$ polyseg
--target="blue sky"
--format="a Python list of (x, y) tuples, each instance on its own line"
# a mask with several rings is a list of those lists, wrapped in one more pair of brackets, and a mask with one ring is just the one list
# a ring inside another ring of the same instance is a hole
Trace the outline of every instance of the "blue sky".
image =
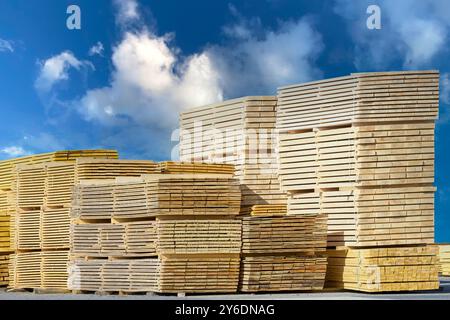
[[(450, 219), (447, 212), (450, 202), (448, 186), (450, 153), (447, 148), (450, 118), (448, 111), (450, 100), (450, 0), (385, 0), (373, 1), (335, 0), (313, 1), (284, 0), (222, 1), (194, 0), (190, 1), (80, 0), (71, 1), (53, 0), (30, 1), (19, 0), (0, 2), (0, 100), (1, 112), (0, 159), (32, 153), (61, 149), (105, 147), (118, 149), (125, 158), (168, 159), (177, 141), (171, 142), (171, 133), (177, 126), (177, 113), (189, 107), (244, 95), (275, 94), (277, 86), (364, 71), (425, 69), (438, 69), (442, 72), (440, 114), (436, 132), (436, 240), (450, 242)], [(369, 30), (366, 26), (367, 6), (376, 3), (381, 9), (381, 30)], [(81, 30), (69, 30), (66, 26), (67, 6), (77, 4), (81, 10)]]

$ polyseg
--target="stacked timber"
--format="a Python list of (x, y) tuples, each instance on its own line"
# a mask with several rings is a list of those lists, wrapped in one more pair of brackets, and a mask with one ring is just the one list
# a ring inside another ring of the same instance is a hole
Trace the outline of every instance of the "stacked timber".
[[(59, 151), (0, 161), (0, 261), (7, 261), (9, 253), (13, 252), (18, 241), (15, 221), (19, 218), (17, 210), (20, 201), (20, 205), (26, 207), (33, 206), (33, 210), (37, 209), (36, 204), (39, 208), (46, 200), (42, 198), (42, 189), (36, 189), (36, 185), (41, 185), (42, 179), (42, 175), (37, 174), (36, 184), (30, 189), (26, 190), (23, 185), (18, 185), (16, 182), (17, 169), (24, 165), (37, 165), (50, 162), (68, 162), (72, 163), (78, 158), (83, 157), (106, 158), (115, 159), (119, 157), (116, 150), (69, 150), (67, 151)], [(16, 197), (18, 187), (24, 192), (24, 196)], [(40, 227), (40, 221), (35, 226)], [(4, 277), (2, 271), (2, 279), (8, 279)], [(25, 222), (29, 220), (27, 215)], [(31, 241), (31, 247), (35, 246)], [(29, 169), (28, 174), (32, 173)], [(27, 179), (24, 175), (22, 178)]]
[[(278, 88), (277, 128), (279, 132), (279, 177), (282, 190), (288, 193), (288, 214), (326, 214), (328, 227), (328, 246), (358, 248), (394, 246), (407, 246), (433, 244), (434, 237), (434, 133), (439, 104), (439, 73), (435, 71), (411, 71), (401, 72), (359, 73), (344, 77)], [(383, 290), (395, 290), (401, 287), (384, 286)], [(403, 287), (414, 281), (404, 281)], [(410, 291), (419, 288), (411, 284)], [(407, 273), (407, 277), (413, 278), (412, 273)]]
[(434, 290), (439, 288), (437, 250), (437, 246), (417, 246), (413, 247), (363, 248), (332, 250), (327, 251), (328, 255), (327, 283), (330, 287), (369, 292), (407, 291), (426, 290)]
[(326, 217), (322, 215), (279, 216), (278, 211), (275, 217), (269, 214), (265, 216), (260, 214), (242, 218), (242, 256), (240, 282), (240, 290), (244, 292), (275, 291), (299, 291), (322, 290), (324, 285), (327, 261), (325, 255), (327, 233), (326, 224)]
[(439, 244), (439, 255), (440, 269), (440, 273), (444, 276), (450, 276), (450, 244)]
[[(105, 158), (73, 158), (67, 157), (63, 160), (30, 165), (18, 164), (16, 168), (13, 189), (15, 212), (11, 219), (14, 226), (11, 238), (16, 252), (10, 264), (10, 269), (14, 277), (10, 277), (10, 286), (14, 288), (43, 289), (48, 290), (60, 289), (68, 290), (67, 283), (68, 274), (69, 252), (71, 248), (71, 210), (74, 186), (79, 182), (87, 181), (98, 183), (118, 176), (133, 177), (152, 172), (159, 172), (158, 165), (151, 161), (121, 160)], [(144, 251), (154, 251), (154, 239), (151, 239), (153, 246), (148, 244), (148, 239), (142, 238), (141, 233), (149, 226), (134, 225), (127, 227), (127, 253), (133, 253), (140, 254)], [(40, 265), (40, 272), (24, 275), (28, 261), (32, 265)], [(91, 199), (94, 208), (101, 204), (101, 197), (94, 195)], [(114, 239), (107, 239), (110, 245), (109, 250), (115, 250)], [(87, 236), (86, 241), (92, 240)], [(154, 228), (154, 224), (149, 227)]]
[(236, 175), (241, 182), (242, 196), (242, 213), (248, 214), (252, 206), (258, 204), (264, 205), (269, 204), (286, 204), (286, 193), (281, 192), (278, 180), (275, 125), (276, 115), (276, 97), (246, 97), (188, 110), (180, 115), (180, 160), (191, 162), (222, 163), (235, 165)]
[[(232, 166), (191, 163), (160, 163), (160, 174), (145, 174), (138, 178), (118, 178), (114, 181), (102, 182), (94, 180), (76, 184), (71, 215), (84, 223), (73, 223), (71, 228), (72, 254), (70, 269), (70, 288), (74, 290), (87, 291), (137, 292), (183, 293), (190, 292), (236, 292), (239, 274), (239, 257), (241, 242), (241, 222), (235, 218), (240, 208), (240, 191), (238, 181), (233, 178), (234, 170)], [(101, 199), (95, 202), (96, 196), (101, 195)]]
[(16, 289), (46, 289), (67, 291), (69, 251), (63, 251), (48, 251), (26, 252), (17, 253), (11, 255), (11, 259), (9, 267), (10, 277), (9, 282), (9, 286)]

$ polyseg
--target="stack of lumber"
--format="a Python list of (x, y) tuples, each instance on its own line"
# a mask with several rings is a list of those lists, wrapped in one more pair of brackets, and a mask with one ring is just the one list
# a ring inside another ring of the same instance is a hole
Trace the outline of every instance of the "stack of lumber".
[(137, 221), (139, 222), (113, 223), (72, 224), (71, 229), (71, 252), (73, 256), (90, 257), (124, 257), (131, 256), (135, 257), (144, 256), (152, 256), (156, 255), (156, 221)]
[(75, 162), (62, 161), (60, 162), (51, 162), (46, 164), (46, 189), (44, 202), (46, 207), (61, 207), (71, 203), (72, 191), (75, 184)]
[(135, 292), (152, 292), (156, 291), (158, 282), (159, 266), (159, 261), (155, 258), (148, 258), (144, 259), (131, 259), (109, 260), (84, 260), (80, 259), (71, 262), (69, 269), (69, 278), (68, 280), (69, 286), (72, 290), (87, 291), (132, 293)]
[(194, 254), (211, 253), (218, 254), (222, 253), (239, 254), (241, 243), (241, 223), (239, 220), (210, 218), (207, 219), (201, 218), (177, 219), (170, 218), (166, 219), (157, 218), (157, 249), (160, 254)]
[(328, 257), (327, 286), (335, 288), (340, 288), (368, 292), (402, 291), (431, 290), (439, 288), (437, 250), (437, 246), (417, 246), (411, 247), (371, 248), (366, 249), (362, 248), (334, 250), (327, 251)]
[[(25, 269), (21, 263), (23, 254), (25, 261), (41, 259), (41, 272), (32, 274), (28, 280), (20, 282), (20, 287), (47, 289), (67, 289), (67, 267), (71, 242), (71, 204), (73, 200), (73, 190), (77, 182), (89, 181), (89, 184), (102, 183), (119, 176), (130, 177), (135, 177), (143, 174), (160, 172), (158, 165), (152, 161), (122, 160), (103, 158), (77, 158), (78, 155), (69, 155), (56, 161), (37, 164), (21, 164), (16, 166), (13, 189), (15, 212), (11, 220), (14, 226), (11, 237), (16, 251), (15, 257), (9, 265), (16, 278), (22, 279)], [(150, 226), (151, 237), (145, 234), (149, 226), (137, 225), (127, 228), (124, 251), (128, 254), (139, 254), (155, 251), (155, 225)], [(99, 207), (105, 215), (105, 206), (98, 194), (93, 194), (91, 198), (85, 198), (87, 202), (92, 201), (85, 208), (92, 210)], [(107, 250), (114, 251), (117, 239), (101, 239), (108, 244)], [(112, 211), (112, 192), (111, 197), (111, 210), (106, 212), (110, 222)], [(17, 282), (11, 281), (10, 286), (14, 288)], [(36, 288), (33, 283), (41, 283)], [(41, 254), (33, 257), (32, 253)]]
[(231, 164), (236, 167), (236, 176), (240, 179), (242, 192), (242, 205), (243, 213), (248, 213), (250, 206), (257, 204), (286, 204), (286, 193), (281, 192), (278, 180), (275, 126), (276, 114), (276, 98), (259, 96), (241, 98), (192, 109), (180, 114), (180, 157), (181, 161)]
[(9, 275), (8, 271), (9, 261), (9, 255), (0, 255), (0, 286), (7, 286), (9, 282)]
[(320, 256), (316, 257), (304, 256), (257, 256), (253, 257), (243, 257), (241, 265), (241, 291), (245, 292), (296, 291), (301, 291), (322, 290), (324, 286), (324, 282), (327, 265), (327, 261), (326, 257)]
[(440, 273), (444, 276), (450, 276), (450, 244), (440, 244), (439, 247), (439, 253), (440, 269)]
[(288, 210), (290, 214), (305, 214), (322, 213), (328, 215), (328, 246), (374, 246), (391, 245), (430, 244), (434, 243), (434, 198), (435, 186), (419, 186), (374, 188), (358, 188), (340, 191), (327, 191), (293, 194), (288, 201)]
[(10, 275), (9, 280), (9, 286), (16, 289), (27, 289), (31, 288), (36, 289), (54, 289), (67, 290), (67, 285), (69, 253), (68, 251), (48, 251), (46, 252), (30, 252), (14, 254), (11, 255), (9, 270)]
[(316, 215), (280, 216), (278, 210), (275, 216), (267, 215), (254, 215), (242, 218), (242, 256), (240, 282), (240, 290), (244, 292), (275, 291), (291, 291), (318, 290), (323, 289), (326, 270), (326, 260), (324, 256), (326, 245), (327, 232), (326, 225), (326, 216)]
[(434, 182), (434, 123), (384, 124), (349, 126), (343, 128), (295, 133), (280, 134), (280, 179), (283, 190), (290, 192), (319, 188), (370, 187), (406, 184), (430, 184)]
[(44, 204), (46, 173), (46, 164), (39, 164), (35, 165), (16, 165), (16, 184), (13, 190), (16, 196), (15, 205), (23, 210), (27, 210), (40, 209)]
[[(203, 292), (236, 292), (239, 274), (239, 256), (241, 244), (241, 221), (234, 218), (240, 211), (240, 192), (238, 180), (233, 178), (234, 166), (191, 163), (164, 162), (160, 164), (160, 174), (144, 174), (139, 178), (121, 178), (102, 183), (97, 180), (85, 181), (76, 185), (72, 213), (82, 223), (73, 223), (71, 228), (72, 253), (71, 270), (75, 272), (73, 290), (126, 292), (147, 291), (166, 293)], [(147, 264), (148, 270), (140, 270)], [(108, 257), (110, 261), (101, 260)]]
[(204, 254), (198, 255), (194, 254), (180, 255), (164, 255), (160, 257), (160, 267), (157, 292), (164, 293), (229, 293), (236, 292), (239, 278), (239, 267), (240, 259), (238, 254), (223, 254)]
[(16, 165), (23, 164), (38, 164), (56, 161), (74, 161), (79, 158), (99, 158), (116, 159), (118, 158), (118, 154), (116, 150), (71, 150), (67, 151), (58, 151), (49, 153), (33, 155), (24, 157), (0, 161), (0, 190), (11, 190), (14, 179), (14, 173)]
[(70, 225), (71, 221), (69, 209), (70, 208), (64, 207), (62, 208), (48, 208), (41, 212), (41, 233), (42, 241), (41, 248), (44, 250), (69, 249), (70, 245)]
[(152, 161), (146, 160), (126, 160), (104, 159), (80, 158), (76, 160), (76, 169), (75, 176), (77, 181), (84, 180), (99, 180), (114, 179), (117, 177), (137, 177), (142, 174), (151, 173), (155, 173), (159, 171), (158, 164)]
[(83, 181), (76, 184), (72, 196), (72, 203), (70, 211), (71, 217), (75, 219), (90, 221), (101, 220), (107, 220), (111, 219), (113, 210), (113, 194), (114, 182), (110, 181), (106, 182), (106, 181)]
[[(439, 73), (435, 71), (409, 71), (399, 72), (359, 73), (343, 77), (283, 87), (278, 89), (277, 128), (279, 132), (279, 176), (281, 189), (289, 194), (288, 203), (288, 215), (315, 214), (326, 214), (328, 218), (328, 247), (366, 247), (405, 246), (432, 244), (434, 240), (434, 140), (435, 122), (438, 116), (439, 98)], [(383, 286), (387, 291), (395, 286)], [(418, 287), (411, 284), (408, 291)], [(404, 287), (411, 282), (405, 281)]]
[[(21, 252), (46, 248), (53, 249), (67, 246), (69, 221), (67, 211), (46, 212), (46, 206), (60, 208), (62, 204), (70, 202), (70, 189), (72, 185), (73, 175), (71, 168), (74, 164), (76, 159), (83, 157), (118, 159), (118, 153), (114, 150), (67, 150), (35, 155), (0, 161), (0, 254), (7, 254), (17, 250), (17, 256), (23, 254)], [(0, 255), (1, 261), (7, 261), (7, 257)], [(9, 264), (13, 267), (15, 259)], [(7, 279), (2, 273), (3, 279)], [(38, 272), (35, 276), (40, 277)]]
[(387, 122), (435, 121), (437, 116), (439, 103), (439, 71), (403, 71), (398, 72), (358, 73), (348, 76), (282, 87), (278, 89), (278, 102), (277, 127), (283, 132), (316, 128), (324, 128), (352, 123)]
[(236, 214), (240, 207), (240, 193), (239, 182), (229, 174), (220, 174), (187, 173), (183, 174), (159, 174), (143, 175), (139, 178), (134, 179), (117, 179), (117, 181), (85, 181), (75, 185), (71, 211), (71, 217), (83, 220), (89, 220), (114, 219), (118, 221), (126, 219), (144, 219), (153, 218), (164, 214), (169, 216), (182, 215), (227, 216)]
[(251, 207), (251, 216), (285, 216), (287, 213), (287, 206), (285, 205), (255, 205)]
[(233, 175), (236, 168), (232, 165), (222, 164), (209, 164), (205, 163), (185, 162), (181, 162), (165, 161), (159, 163), (161, 173), (170, 174), (190, 173), (194, 173), (209, 174), (207, 173), (215, 174), (219, 174), (221, 173), (229, 175)]
[[(147, 185), (147, 197), (149, 213), (153, 215), (184, 216), (190, 215), (217, 216), (217, 215), (226, 216), (234, 215), (239, 212), (241, 197), (239, 186), (239, 182), (230, 175), (216, 174), (188, 174), (152, 175), (142, 176)], [(115, 212), (117, 218), (121, 217)]]

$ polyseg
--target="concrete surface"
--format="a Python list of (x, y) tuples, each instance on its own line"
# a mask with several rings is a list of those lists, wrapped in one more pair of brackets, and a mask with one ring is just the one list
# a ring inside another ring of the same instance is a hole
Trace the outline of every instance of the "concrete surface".
[(168, 300), (179, 299), (200, 300), (204, 299), (213, 300), (268, 300), (283, 299), (306, 300), (374, 300), (382, 299), (383, 300), (450, 300), (450, 277), (443, 277), (441, 280), (441, 287), (439, 291), (383, 294), (368, 294), (353, 292), (328, 292), (306, 293), (286, 293), (264, 294), (244, 294), (222, 295), (196, 295), (179, 298), (172, 295), (127, 295), (129, 296), (113, 295), (79, 294), (38, 294), (23, 292), (12, 292), (0, 291), (0, 300)]

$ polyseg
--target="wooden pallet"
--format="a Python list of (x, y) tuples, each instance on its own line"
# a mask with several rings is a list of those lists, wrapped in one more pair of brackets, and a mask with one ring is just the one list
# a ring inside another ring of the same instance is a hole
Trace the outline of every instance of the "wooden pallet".
[(242, 292), (261, 292), (284, 291), (303, 291), (322, 290), (324, 286), (327, 261), (326, 257), (309, 256), (274, 256), (242, 257), (240, 276), (239, 290)]
[(437, 250), (436, 246), (416, 246), (414, 247), (397, 247), (362, 249), (349, 249), (331, 250), (327, 251), (328, 259), (328, 264), (326, 280), (327, 287), (340, 288), (359, 291), (368, 292), (408, 291), (427, 290), (435, 290), (439, 288)]
[(236, 169), (236, 176), (240, 179), (242, 186), (242, 207), (250, 207), (255, 204), (284, 204), (287, 196), (280, 191), (277, 170), (275, 123), (276, 97), (245, 97), (203, 107), (191, 109), (180, 114), (180, 160), (185, 161), (197, 161), (209, 163), (221, 163), (234, 165)]
[(239, 254), (241, 249), (241, 221), (227, 218), (216, 219), (200, 217), (196, 219), (192, 218), (182, 219), (157, 219), (157, 249), (159, 254), (199, 254), (214, 253)]
[(378, 246), (424, 244), (430, 244), (434, 242), (434, 197), (435, 187), (427, 186), (418, 186), (416, 187), (391, 187), (368, 189), (364, 188), (352, 189), (341, 191), (329, 191), (295, 194), (288, 201), (288, 214), (325, 214), (328, 218), (328, 246)]
[(152, 256), (156, 255), (156, 221), (137, 221), (139, 222), (117, 223), (113, 224), (107, 223), (72, 224), (71, 229), (71, 252), (74, 256), (89, 257), (124, 257), (131, 256), (133, 257)]
[(450, 276), (450, 245), (446, 245), (442, 244), (443, 245), (439, 245), (439, 261), (440, 271), (443, 276)]
[(438, 115), (439, 97), (439, 71), (403, 71), (401, 72), (358, 73), (348, 76), (282, 87), (278, 89), (277, 128), (282, 132), (343, 125), (358, 122), (399, 122), (422, 121), (435, 121)]
[(325, 251), (327, 235), (326, 232), (326, 216), (322, 215), (292, 215), (294, 216), (274, 217), (261, 217), (251, 216), (242, 218), (242, 255), (260, 255), (303, 254), (301, 253), (313, 254)]

